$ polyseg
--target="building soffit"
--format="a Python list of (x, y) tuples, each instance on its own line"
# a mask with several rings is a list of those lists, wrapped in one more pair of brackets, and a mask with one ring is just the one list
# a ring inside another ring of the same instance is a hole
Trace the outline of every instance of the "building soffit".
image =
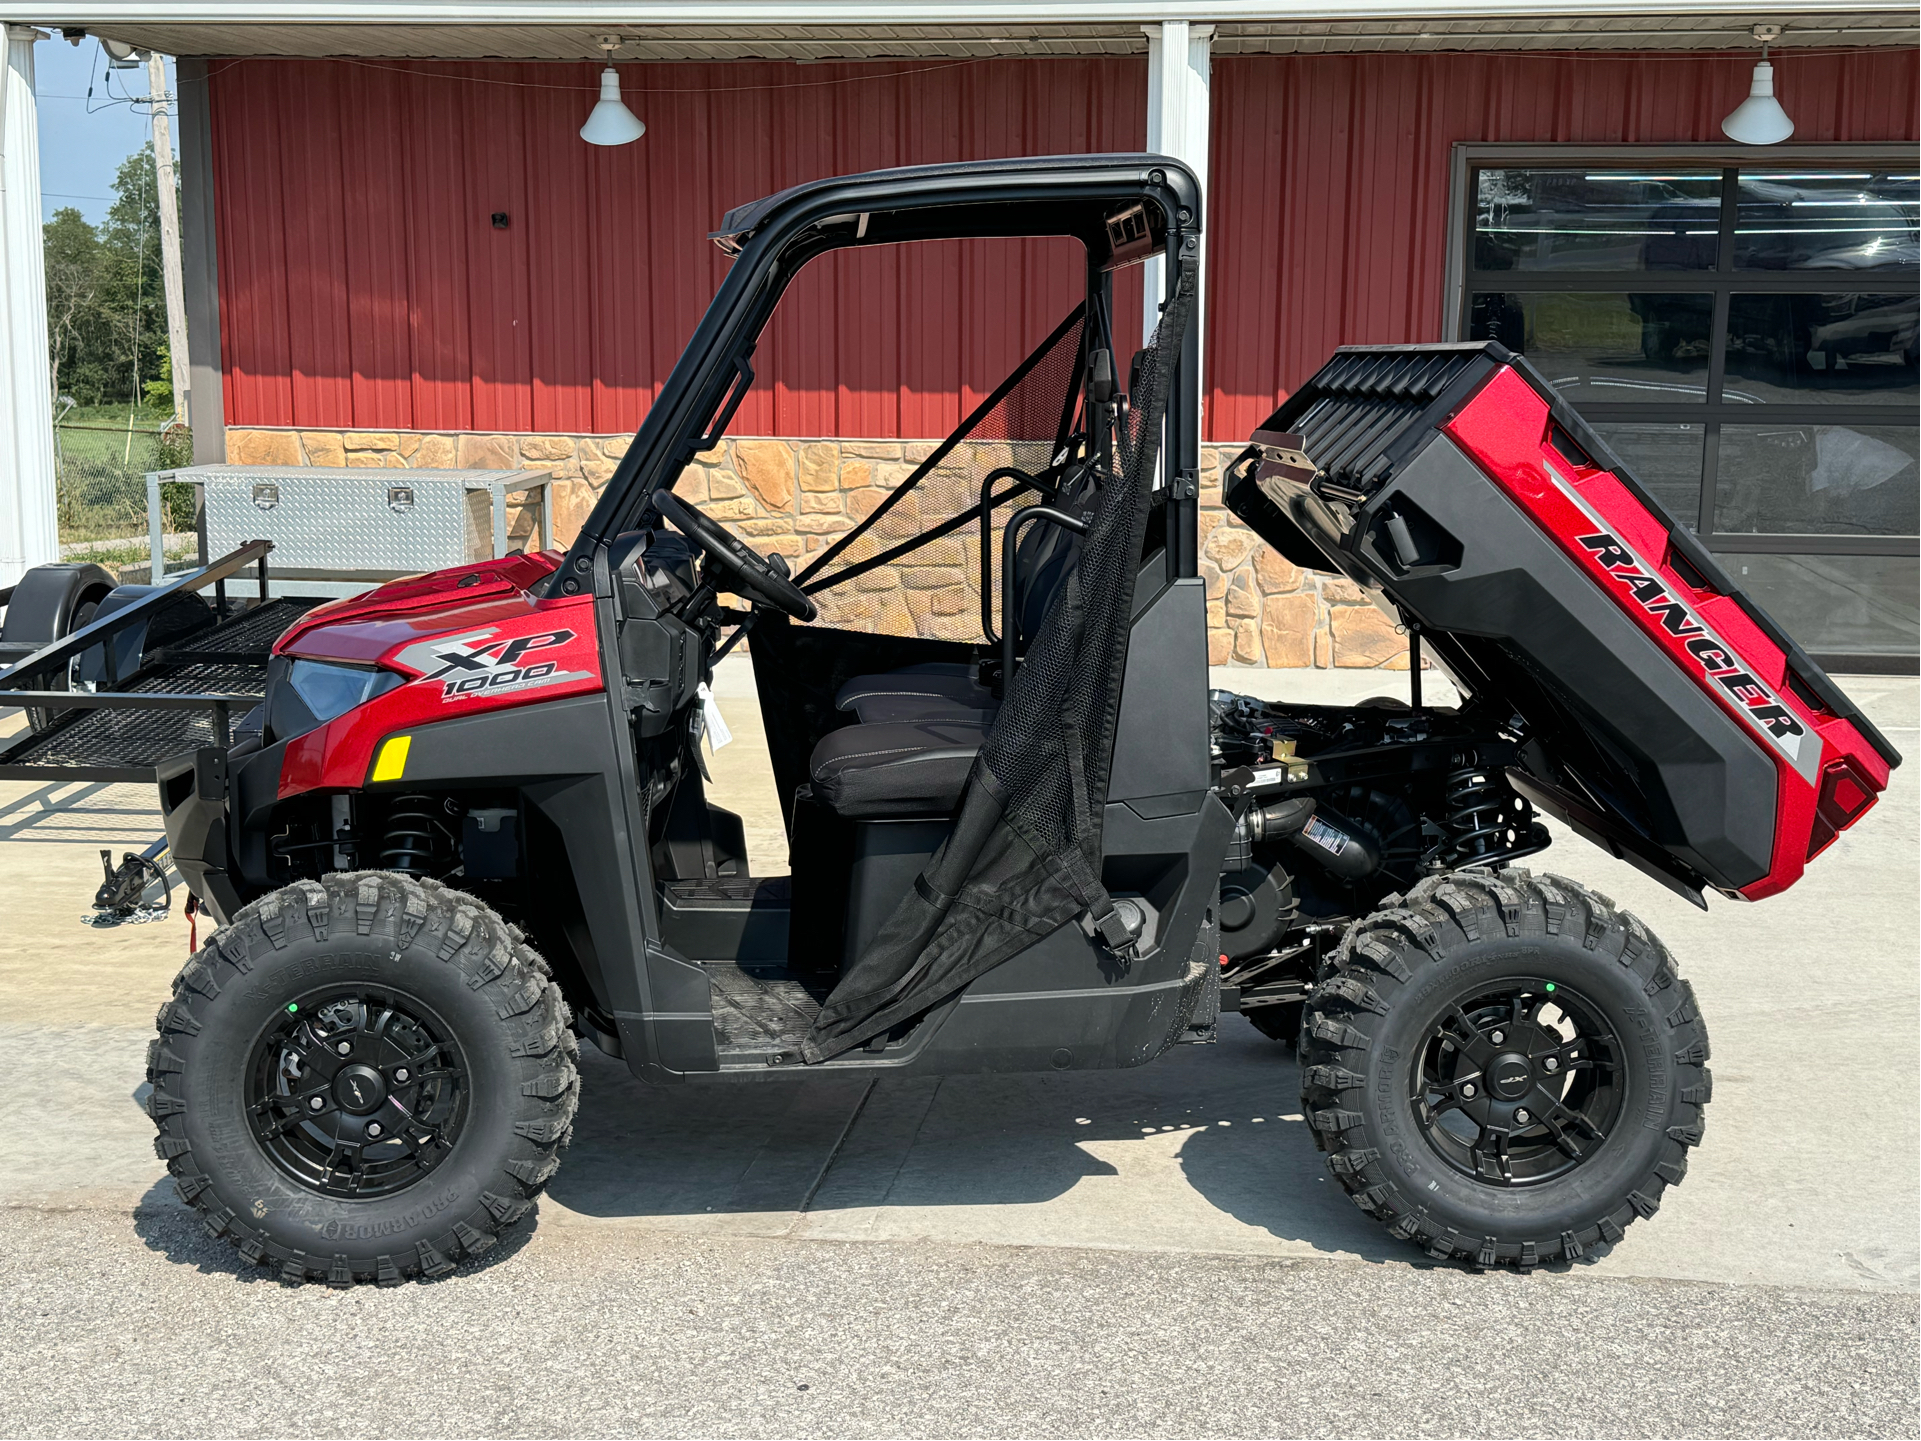
[[(1742, 50), (1752, 49), (1752, 0), (1683, 0), (1637, 6), (1614, 0), (1485, 0), (1440, 8), (1407, 0), (1326, 0), (1313, 4), (1278, 4), (1271, 0), (1062, 0), (1039, 4), (984, 0), (923, 4), (905, 0), (672, 0), (615, 5), (577, 0), (198, 0), (0, 0), (0, 19), (74, 28), (177, 55), (594, 61), (600, 59), (599, 36), (617, 30), (625, 40), (619, 58), (628, 61), (832, 60), (1146, 55), (1142, 23), (1187, 19), (1214, 23), (1214, 56), (1431, 51)], [(1801, 0), (1790, 11), (1767, 15), (1785, 29), (1777, 48), (1915, 46), (1921, 39), (1914, 9), (1870, 8), (1845, 0)]]

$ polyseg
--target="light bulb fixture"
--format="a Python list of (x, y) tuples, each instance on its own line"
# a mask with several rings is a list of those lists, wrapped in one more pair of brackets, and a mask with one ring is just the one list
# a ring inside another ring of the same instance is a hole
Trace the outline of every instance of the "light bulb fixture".
[[(579, 133), (581, 139), (592, 145), (616, 146), (634, 142), (645, 134), (646, 126), (623, 104), (618, 73), (610, 62), (600, 75), (600, 98)], [(597, 42), (609, 61), (622, 42), (618, 35), (602, 35)]]
[(1782, 27), (1774, 25), (1755, 25), (1752, 32), (1763, 48), (1763, 56), (1754, 68), (1749, 96), (1721, 122), (1724, 133), (1737, 142), (1750, 145), (1770, 145), (1786, 140), (1793, 134), (1794, 124), (1774, 95), (1773, 67), (1767, 57), (1769, 44), (1779, 39)]
[(107, 57), (110, 68), (119, 69), (137, 69), (146, 63), (148, 53), (123, 41), (103, 38), (100, 43)]

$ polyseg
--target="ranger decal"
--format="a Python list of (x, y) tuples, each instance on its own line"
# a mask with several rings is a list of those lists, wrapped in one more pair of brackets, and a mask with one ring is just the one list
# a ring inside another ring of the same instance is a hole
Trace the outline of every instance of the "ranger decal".
[(1599, 532), (1576, 537), (1609, 577), (1624, 588), (1636, 603), (1668, 633), (1677, 638), (1707, 679), (1719, 685), (1749, 719), (1793, 763), (1799, 767), (1806, 728), (1764, 683), (1747, 671), (1733, 650), (1711, 633), (1695, 611), (1613, 534)]

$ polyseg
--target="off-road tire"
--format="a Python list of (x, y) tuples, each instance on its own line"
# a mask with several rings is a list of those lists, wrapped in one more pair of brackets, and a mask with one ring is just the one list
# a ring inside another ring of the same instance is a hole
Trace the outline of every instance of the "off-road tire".
[[(336, 1287), (438, 1276), (495, 1245), (504, 1230), (525, 1219), (567, 1145), (578, 1100), (577, 1045), (567, 1008), (542, 959), (485, 904), (433, 881), (380, 872), (358, 872), (296, 883), (246, 906), (196, 953), (174, 981), (172, 998), (160, 1008), (148, 1057), (149, 1113), (157, 1126), (156, 1150), (211, 1236), (227, 1238), (249, 1263), (277, 1267), (284, 1282), (324, 1281)], [(443, 1160), (409, 1187), (374, 1199), (344, 1199), (304, 1187), (272, 1162), (249, 1126), (245, 1097), (250, 1055), (293, 997), (337, 985), (395, 989), (430, 1006), (459, 1041), (472, 1088), (463, 1126)]]
[[(1556, 876), (1509, 870), (1467, 870), (1425, 880), (1351, 928), (1309, 1002), (1303, 1033), (1303, 1112), (1333, 1174), (1363, 1211), (1435, 1258), (1478, 1268), (1572, 1261), (1600, 1245), (1618, 1242), (1630, 1223), (1652, 1215), (1686, 1173), (1688, 1149), (1700, 1143), (1711, 1084), (1708, 1038), (1689, 985), (1678, 977), (1667, 950), (1638, 919), (1586, 887)], [(1413, 1068), (1447, 998), (1482, 981), (1520, 971), (1584, 991), (1617, 1029), (1629, 1084), (1619, 1127), (1569, 1174), (1516, 1189), (1481, 1181), (1446, 1165), (1427, 1139), (1410, 1092)]]

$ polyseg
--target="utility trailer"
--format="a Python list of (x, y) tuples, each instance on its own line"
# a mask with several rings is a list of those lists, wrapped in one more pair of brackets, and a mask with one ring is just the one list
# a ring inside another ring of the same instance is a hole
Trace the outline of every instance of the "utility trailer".
[[(41, 566), (1, 595), (14, 636), (30, 619), (19, 606), (44, 626), (50, 618), (61, 633), (33, 641), (14, 640), (12, 662), (0, 675), (0, 703), (27, 708), (29, 726), (0, 750), (0, 778), (155, 783), (161, 764), (200, 750), (223, 751), (233, 743), (235, 727), (263, 702), (270, 651), (281, 635), (321, 599), (268, 598), (268, 541), (253, 541), (197, 570), (182, 573), (159, 585), (101, 588), (106, 574), (91, 566)], [(228, 581), (252, 569), (256, 595), (228, 595)]]
[[(1784, 889), (1875, 801), (1900, 756), (1520, 358), (1496, 344), (1345, 348), (1267, 422), (1226, 474), (1225, 504), (1289, 560), (1358, 584), (1457, 684), (1459, 707), (1388, 696), (1335, 708), (1209, 694), (1199, 553), (1198, 180), (1175, 159), (1134, 154), (975, 162), (817, 180), (729, 212), (715, 237), (733, 267), (570, 549), (421, 575), (299, 616), (272, 646), (255, 727), (156, 766), (175, 864), (221, 927), (180, 972), (148, 1053), (157, 1150), (210, 1231), (290, 1282), (389, 1283), (444, 1273), (526, 1218), (572, 1133), (581, 1037), (664, 1086), (883, 1074), (1123, 1069), (1213, 1037), (1226, 1010), (1301, 1048), (1303, 1107), (1338, 1183), (1396, 1237), (1467, 1267), (1536, 1267), (1616, 1243), (1683, 1178), (1712, 1092), (1705, 1025), (1667, 950), (1642, 921), (1576, 881), (1516, 866), (1545, 846), (1542, 810), (1688, 897), (1756, 901)], [(1063, 236), (1084, 254), (1081, 293), (1064, 315), (1025, 317), (1039, 342), (959, 426), (801, 570), (751, 549), (674, 487), (726, 434), (781, 293), (805, 266), (837, 250)], [(790, 856), (789, 875), (754, 876), (738, 818), (708, 801), (699, 746), (712, 666), (747, 632)], [(966, 533), (977, 533), (982, 634), (970, 644), (820, 625), (816, 596)], [(1121, 364), (1114, 277), (1153, 255), (1165, 280), (1154, 338)]]

